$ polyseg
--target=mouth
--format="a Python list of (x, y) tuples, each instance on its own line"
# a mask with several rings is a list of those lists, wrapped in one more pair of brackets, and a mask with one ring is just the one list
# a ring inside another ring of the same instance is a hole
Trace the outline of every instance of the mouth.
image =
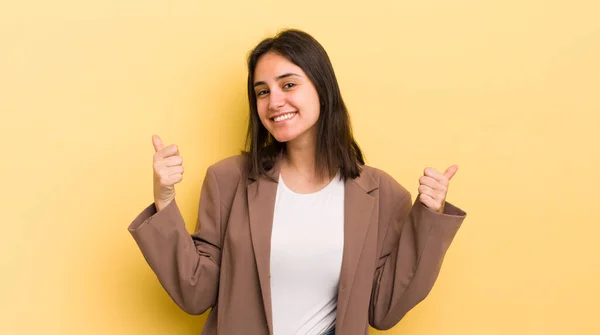
[(292, 112), (288, 113), (282, 114), (272, 118), (271, 119), (273, 122), (278, 123), (286, 121), (291, 119), (295, 117), (297, 113), (298, 112)]

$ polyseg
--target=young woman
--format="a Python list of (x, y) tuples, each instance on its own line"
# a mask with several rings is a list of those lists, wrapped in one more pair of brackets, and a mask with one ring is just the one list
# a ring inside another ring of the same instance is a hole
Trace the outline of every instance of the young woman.
[(182, 159), (176, 145), (164, 146), (159, 136), (153, 136), (154, 154), (154, 201), (128, 227), (148, 263), (169, 295), (186, 313), (199, 314), (211, 309), (202, 334), (213, 335), (367, 334), (369, 325), (378, 329), (390, 329), (413, 307), (428, 295), (438, 275), (445, 254), (467, 213), (445, 201), (449, 181), (458, 168), (454, 165), (443, 173), (427, 167), (419, 181), (418, 195), (413, 204), (409, 192), (385, 172), (366, 165), (360, 149), (352, 135), (348, 112), (342, 98), (332, 65), (323, 47), (309, 35), (297, 30), (286, 30), (259, 43), (248, 58), (248, 93), (250, 112), (247, 149), (243, 154), (217, 162), (208, 168), (201, 191), (196, 232), (189, 235), (176, 203), (174, 185), (182, 180)]

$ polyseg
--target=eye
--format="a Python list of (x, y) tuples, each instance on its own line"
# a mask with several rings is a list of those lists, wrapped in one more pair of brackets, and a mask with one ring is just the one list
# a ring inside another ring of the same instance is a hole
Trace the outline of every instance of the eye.
[(267, 94), (268, 92), (268, 90), (261, 90), (256, 93), (257, 96), (261, 96)]
[(282, 87), (287, 88), (288, 88), (288, 89), (293, 87), (297, 85), (294, 83), (288, 83), (286, 84)]

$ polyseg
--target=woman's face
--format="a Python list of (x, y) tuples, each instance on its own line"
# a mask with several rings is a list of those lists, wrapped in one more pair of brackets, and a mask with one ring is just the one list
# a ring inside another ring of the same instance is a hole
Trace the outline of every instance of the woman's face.
[(308, 139), (310, 143), (316, 135), (316, 125), (320, 112), (320, 104), (318, 94), (313, 84), (302, 69), (284, 57), (274, 53), (268, 52), (262, 56), (257, 63), (254, 73), (254, 89), (256, 97), (258, 114), (262, 123), (275, 139), (280, 142), (288, 142), (294, 140)]

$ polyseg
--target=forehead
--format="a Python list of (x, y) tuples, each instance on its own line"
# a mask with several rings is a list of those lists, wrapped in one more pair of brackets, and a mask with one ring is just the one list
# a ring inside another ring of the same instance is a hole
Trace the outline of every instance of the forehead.
[(301, 76), (305, 76), (304, 71), (285, 57), (272, 52), (269, 52), (260, 57), (259, 60), (254, 71), (254, 77), (255, 81), (262, 81), (271, 80), (283, 74), (294, 73)]

